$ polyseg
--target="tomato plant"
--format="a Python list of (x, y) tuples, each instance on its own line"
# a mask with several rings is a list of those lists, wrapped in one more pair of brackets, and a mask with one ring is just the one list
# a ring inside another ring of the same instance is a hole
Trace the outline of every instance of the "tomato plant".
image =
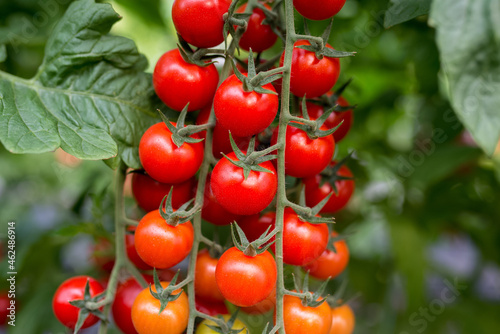
[(136, 228), (132, 226), (128, 226), (125, 238), (125, 244), (127, 256), (132, 263), (139, 269), (144, 270), (150, 270), (153, 268), (141, 259), (137, 251), (135, 244), (135, 232)]
[[(54, 294), (52, 304), (53, 311), (57, 319), (65, 326), (73, 330), (77, 322), (80, 309), (70, 304), (69, 301), (84, 300), (84, 295), (85, 287), (88, 281), (90, 294), (93, 297), (104, 291), (104, 289), (98, 281), (91, 277), (87, 276), (78, 276), (67, 279), (60, 285)], [(81, 328), (86, 328), (91, 326), (98, 322), (100, 319), (91, 313), (85, 320)]]
[(331, 308), (332, 314), (332, 323), (330, 331), (330, 334), (352, 334), (355, 326), (355, 318), (354, 313), (349, 305), (346, 304), (336, 307)]
[[(207, 320), (204, 320), (199, 324), (195, 334), (215, 334), (220, 333), (214, 330), (207, 326), (214, 326), (218, 325), (214, 322), (210, 320), (206, 319)], [(242, 330), (243, 333), (247, 328), (245, 324), (240, 320), (236, 317), (233, 324), (230, 328), (230, 330), (234, 330), (237, 331)], [(223, 315), (223, 319), (226, 323), (230, 320), (230, 315)]]
[(313, 20), (325, 20), (335, 15), (342, 9), (345, 4), (346, 0), (317, 0), (313, 2), (305, 0), (294, 0), (293, 3), (296, 10), (302, 15), (306, 18)]
[(203, 249), (198, 253), (196, 262), (195, 281), (195, 286), (196, 296), (204, 300), (211, 302), (224, 302), (225, 300), (223, 296), (220, 292), (217, 285), (215, 275), (218, 259), (212, 257), (207, 249)]
[(195, 304), (196, 310), (197, 310), (202, 313), (212, 316), (222, 315), (229, 314), (229, 312), (225, 303), (223, 302), (211, 302), (198, 298), (195, 299)]
[(166, 53), (160, 58), (155, 67), (153, 74), (153, 83), (157, 94), (164, 103), (173, 110), (180, 111), (189, 103), (188, 111), (198, 110), (206, 106), (211, 103), (218, 84), (219, 76), (215, 65), (200, 66), (186, 62), (182, 57), (178, 49), (174, 49)]
[[(189, 306), (188, 299), (185, 293), (179, 289), (172, 293), (181, 295), (176, 300), (168, 302), (166, 307), (160, 314), (160, 301), (154, 298), (150, 292), (150, 288), (145, 288), (137, 296), (132, 306), (131, 314), (133, 325), (139, 334), (159, 334), (166, 333), (179, 334), (183, 333), (187, 326), (189, 314)], [(161, 282), (162, 287), (166, 288), (170, 282)], [(153, 292), (158, 291), (154, 285), (151, 288)]]
[[(172, 139), (172, 133), (165, 124), (161, 122), (152, 126), (144, 133), (139, 144), (139, 154), (142, 165), (148, 174), (154, 179), (160, 182), (167, 183), (179, 183), (184, 182), (193, 177), (198, 170), (203, 160), (204, 152), (202, 143), (184, 143), (178, 148)], [(195, 134), (190, 137), (197, 139), (199, 135)]]
[(246, 307), (254, 305), (262, 301), (267, 298), (275, 287), (277, 275), (276, 264), (271, 254), (267, 251), (254, 256), (250, 256), (246, 255), (236, 247), (232, 247), (225, 252), (219, 260), (215, 271), (217, 285), (222, 295), (229, 301), (237, 306)]
[(227, 225), (235, 221), (238, 221), (240, 216), (232, 213), (228, 211), (218, 203), (211, 186), (211, 176), (210, 173), (207, 177), (207, 181), (205, 185), (204, 200), (203, 209), (202, 207), (201, 215), (203, 219), (215, 225), (224, 226), (222, 225)]
[[(263, 21), (267, 18), (263, 10), (259, 8), (254, 8), (251, 16), (248, 21), (248, 25), (239, 42), (239, 46), (246, 51), (252, 50), (254, 52), (262, 52), (268, 49), (274, 45), (277, 39), (277, 35), (273, 31), (271, 27), (267, 24), (263, 24)], [(237, 9), (236, 13), (243, 13), (245, 10), (247, 5), (245, 4)], [(271, 8), (268, 4), (264, 3), (263, 4), (269, 11)]]
[[(349, 261), (349, 250), (345, 240), (340, 240), (333, 243), (334, 250), (326, 249), (324, 251), (318, 258), (307, 264), (304, 268), (309, 271), (309, 274), (314, 277), (324, 280), (330, 278), (334, 278), (344, 271)], [(337, 233), (333, 232), (330, 238), (337, 238)]]
[(305, 306), (302, 303), (301, 299), (295, 296), (285, 295), (283, 304), (284, 322), (285, 330), (287, 334), (304, 334), (308, 333), (325, 334), (329, 334), (332, 321), (332, 313), (327, 303), (323, 303), (317, 307)]
[(135, 247), (141, 259), (147, 264), (156, 268), (169, 268), (181, 262), (190, 252), (193, 243), (194, 233), (192, 223), (188, 222), (174, 226), (167, 223), (158, 210), (150, 212), (143, 217), (139, 223), (135, 232)]

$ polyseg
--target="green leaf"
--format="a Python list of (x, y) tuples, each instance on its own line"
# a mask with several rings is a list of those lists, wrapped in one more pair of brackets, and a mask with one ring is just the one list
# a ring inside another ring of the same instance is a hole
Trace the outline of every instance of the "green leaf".
[(390, 5), (388, 9), (385, 13), (384, 23), (384, 27), (388, 28), (393, 26), (410, 20), (419, 16), (428, 14), (429, 13), (432, 0), (391, 0)]
[(109, 35), (109, 29), (121, 18), (109, 4), (97, 3), (93, 0), (79, 0), (72, 3), (62, 18), (55, 27), (47, 43), (43, 62), (34, 78), (26, 80), (0, 71), (0, 140), (7, 149), (14, 153), (40, 153), (54, 150), (59, 147), (78, 158), (94, 160), (112, 158), (118, 154), (127, 165), (135, 168), (140, 167), (137, 148), (142, 134), (155, 121), (153, 111), (156, 103), (151, 76), (143, 72), (147, 66), (147, 59), (140, 54), (132, 41), (122, 37)]
[(435, 0), (431, 9), (430, 23), (437, 28), (437, 42), (440, 52), (443, 73), (447, 81), (450, 95), (451, 104), (464, 125), (469, 131), (479, 146), (489, 155), (493, 154), (500, 137), (500, 114), (497, 109), (500, 104), (500, 2), (496, 0)]

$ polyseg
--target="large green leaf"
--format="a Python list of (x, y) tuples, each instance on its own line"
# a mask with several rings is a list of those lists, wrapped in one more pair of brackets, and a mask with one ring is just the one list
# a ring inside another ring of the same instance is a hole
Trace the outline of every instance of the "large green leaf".
[(151, 75), (144, 73), (148, 61), (138, 51), (133, 41), (122, 37), (108, 35), (111, 27), (120, 18), (110, 5), (97, 3), (93, 0), (80, 0), (71, 4), (66, 13), (56, 26), (47, 43), (44, 60), (36, 76), (29, 81), (0, 71), (0, 140), (9, 151), (16, 153), (40, 153), (54, 150), (59, 147), (78, 158), (87, 159), (105, 159), (119, 155), (128, 166), (139, 167), (137, 149), (140, 137), (147, 127), (154, 122), (154, 110), (157, 99), (154, 94)]
[(500, 0), (434, 0), (431, 10), (430, 24), (436, 27), (437, 33), (437, 41), (441, 56), (442, 69), (448, 82), (450, 97), (453, 108), (465, 126), (470, 132), (476, 141), (487, 154), (492, 155), (500, 137)]
[(421, 15), (425, 15), (429, 13), (430, 7), (432, 0), (391, 0), (390, 5), (385, 13), (384, 22), (385, 29), (390, 27), (410, 20)]

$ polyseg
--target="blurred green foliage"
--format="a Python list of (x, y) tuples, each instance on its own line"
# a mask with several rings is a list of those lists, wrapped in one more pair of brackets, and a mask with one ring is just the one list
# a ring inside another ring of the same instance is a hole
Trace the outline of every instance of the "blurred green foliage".
[[(354, 159), (348, 164), (355, 174), (357, 190), (348, 208), (336, 216), (336, 229), (347, 233), (351, 254), (351, 261), (345, 274), (329, 284), (331, 294), (345, 278), (349, 282), (345, 299), (350, 299), (357, 316), (356, 333), (493, 333), (499, 330), (500, 292), (500, 178), (498, 154), (490, 159), (476, 147), (464, 131), (447, 98), (447, 89), (440, 73), (441, 68), (435, 30), (427, 25), (427, 17), (420, 17), (385, 30), (384, 15), (389, 1), (350, 0), (335, 20), (330, 43), (335, 49), (359, 52), (355, 57), (341, 60), (342, 72), (339, 83), (354, 78), (344, 97), (356, 105), (354, 125), (349, 135), (338, 145), (337, 156), (342, 157), (355, 150)], [(19, 304), (16, 327), (8, 328), (9, 333), (64, 332), (49, 308), (53, 292), (63, 279), (72, 275), (85, 273), (103, 277), (81, 253), (99, 236), (105, 236), (110, 229), (112, 197), (109, 191), (112, 171), (101, 162), (86, 161), (73, 168), (57, 161), (54, 154), (30, 155), (12, 155), (2, 148), (0, 152), (0, 206), (1, 236), (5, 236), (6, 221), (16, 220), (17, 299)], [(123, 19), (111, 32), (133, 39), (148, 59), (150, 72), (162, 53), (175, 47), (175, 33), (169, 18), (170, 0), (116, 1), (111, 2)], [(34, 74), (43, 57), (43, 48), (51, 29), (66, 7), (61, 5), (51, 21), (41, 27), (27, 40), (6, 40), (9, 31), (19, 32), (24, 18), (31, 19), (41, 10), (39, 1), (0, 1), (0, 44), (7, 44), (7, 59), (0, 66), (1, 70), (26, 78)], [(462, 286), (453, 302), (445, 302), (442, 296), (449, 282), (457, 282)], [(4, 257), (0, 267), (0, 288), (6, 288), (7, 263)], [(313, 34), (320, 34), (328, 22), (308, 22)], [(140, 212), (129, 198), (130, 216), (140, 218)], [(282, 52), (279, 43), (263, 57)], [(300, 31), (303, 20), (297, 15), (296, 25)], [(203, 228), (209, 237), (213, 228), (207, 225)], [(222, 241), (228, 233), (222, 230)]]

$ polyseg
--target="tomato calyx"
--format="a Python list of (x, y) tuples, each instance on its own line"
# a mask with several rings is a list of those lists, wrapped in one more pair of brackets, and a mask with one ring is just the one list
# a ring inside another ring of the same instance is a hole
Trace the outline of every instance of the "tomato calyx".
[(196, 205), (188, 211), (186, 211), (189, 206), (194, 202), (194, 198), (183, 204), (178, 210), (174, 210), (172, 206), (172, 202), (173, 186), (166, 197), (165, 196), (160, 204), (159, 211), (161, 216), (165, 221), (168, 225), (175, 227), (181, 224), (186, 223), (192, 219), (197, 212), (202, 209)]
[[(246, 29), (248, 24), (248, 19), (251, 17), (253, 9), (249, 4), (244, 13), (235, 13), (239, 1), (232, 1), (227, 13), (223, 15), (224, 24), (223, 31), (224, 36), (231, 35), (233, 39), (238, 40), (243, 33)], [(227, 38), (224, 39), (226, 54), (227, 54)], [(237, 29), (234, 27), (237, 26)]]
[(342, 58), (356, 55), (356, 52), (339, 51), (327, 46), (327, 42), (329, 38), (333, 24), (333, 17), (329, 24), (323, 33), (321, 37), (313, 36), (312, 37), (306, 21), (304, 19), (304, 27), (305, 35), (298, 35), (296, 39), (305, 39), (309, 41), (311, 45), (305, 45), (295, 46), (298, 48), (313, 52), (315, 53), (317, 59), (321, 60), (323, 57), (338, 58)]
[(178, 118), (177, 123), (170, 122), (168, 118), (159, 110), (158, 111), (162, 120), (172, 134), (171, 137), (173, 142), (177, 147), (181, 147), (185, 143), (198, 143), (204, 140), (203, 138), (195, 138), (191, 137), (192, 134), (207, 130), (209, 128), (215, 125), (211, 123), (207, 123), (202, 125), (189, 125), (185, 126), (185, 119), (188, 109), (189, 104), (188, 102), (181, 112)]
[(217, 333), (224, 334), (237, 334), (242, 332), (245, 328), (237, 329), (233, 329), (233, 326), (236, 320), (237, 320), (237, 316), (239, 312), (239, 309), (237, 309), (226, 322), (222, 315), (218, 315), (215, 319), (215, 317), (212, 317), (209, 319), (216, 323), (215, 327), (214, 325), (204, 324), (208, 327)]
[(327, 181), (330, 184), (335, 194), (338, 195), (337, 181), (348, 180), (354, 180), (354, 177), (349, 177), (340, 175), (339, 172), (342, 166), (344, 166), (352, 157), (354, 150), (345, 157), (334, 165), (330, 166), (320, 173), (322, 177), (320, 183), (320, 187), (324, 185)]
[(330, 92), (322, 96), (318, 99), (312, 99), (307, 101), (310, 102), (315, 103), (327, 108), (335, 108), (332, 110), (338, 113), (342, 113), (357, 108), (357, 105), (340, 106), (337, 102), (342, 95), (345, 90), (350, 84), (352, 82), (352, 78), (351, 78), (341, 86), (334, 92)]
[(250, 49), (249, 53), (248, 64), (248, 73), (245, 75), (240, 72), (236, 65), (234, 61), (230, 61), (233, 68), (233, 71), (237, 78), (242, 82), (244, 91), (249, 92), (254, 91), (261, 94), (267, 94), (278, 95), (278, 93), (264, 88), (262, 87), (277, 80), (282, 78), (282, 74), (278, 74), (283, 70), (279, 68), (267, 71), (262, 71), (257, 74), (255, 63), (252, 50)]
[(188, 283), (186, 280), (179, 284), (175, 284), (179, 275), (180, 271), (179, 269), (170, 282), (167, 288), (163, 288), (160, 281), (155, 268), (153, 275), (156, 292), (152, 290), (151, 284), (149, 285), (149, 289), (152, 296), (156, 299), (160, 301), (160, 306), (159, 315), (167, 307), (168, 303), (176, 300), (182, 295), (183, 291), (181, 291), (177, 294), (173, 294), (174, 291), (178, 290), (180, 285), (184, 285)]
[(293, 291), (285, 290), (285, 294), (298, 297), (302, 299), (302, 305), (306, 307), (318, 307), (326, 301), (328, 297), (322, 297), (322, 295), (325, 290), (330, 278), (324, 281), (318, 289), (314, 293), (309, 291), (309, 272), (306, 272), (302, 283), (298, 281), (297, 277), (293, 274), (294, 286), (295, 290)]
[(322, 217), (318, 215), (320, 211), (326, 204), (330, 198), (333, 194), (333, 192), (329, 193), (324, 199), (315, 206), (311, 208), (306, 205), (305, 194), (305, 186), (300, 193), (299, 204), (287, 201), (287, 206), (293, 209), (297, 214), (300, 220), (313, 224), (334, 223), (336, 218), (332, 217)]
[(84, 295), (84, 299), (80, 300), (75, 300), (69, 301), (70, 304), (80, 309), (78, 316), (77, 323), (75, 324), (74, 333), (78, 333), (87, 318), (90, 314), (94, 315), (103, 321), (107, 321), (107, 317), (98, 309), (103, 306), (106, 300), (103, 298), (107, 291), (105, 291), (91, 298), (89, 281), (88, 279), (85, 286)]
[[(251, 242), (249, 242), (244, 232), (238, 225), (235, 221), (231, 226), (231, 234), (234, 246), (239, 250), (246, 256), (254, 257), (265, 252), (275, 241), (268, 242), (273, 238), (277, 232), (276, 228), (270, 233), (271, 226), (269, 226), (265, 232), (257, 239)], [(236, 237), (236, 232), (239, 238), (239, 242)]]
[(277, 155), (267, 154), (278, 149), (280, 145), (275, 145), (265, 150), (261, 151), (255, 151), (255, 144), (256, 136), (252, 137), (249, 143), (247, 151), (245, 153), (238, 147), (229, 131), (229, 137), (232, 149), (236, 156), (238, 160), (233, 160), (223, 153), (223, 156), (230, 162), (234, 165), (243, 169), (244, 179), (247, 179), (251, 171), (270, 173), (272, 173), (272, 171), (263, 167), (258, 165), (266, 161), (277, 159)]
[(267, 8), (263, 3), (257, 1), (256, 7), (262, 10), (266, 17), (261, 24), (264, 25), (268, 25), (273, 31), (273, 32), (283, 40), (284, 40), (284, 36), (281, 33), (280, 28), (279, 30), (280, 24), (280, 17), (279, 12), (281, 4), (280, 0), (271, 4), (271, 9)]
[(214, 58), (223, 57), (224, 50), (200, 48), (194, 51), (188, 43), (178, 34), (179, 43), (177, 44), (180, 54), (184, 61), (201, 67), (205, 67), (218, 62), (213, 60)]

